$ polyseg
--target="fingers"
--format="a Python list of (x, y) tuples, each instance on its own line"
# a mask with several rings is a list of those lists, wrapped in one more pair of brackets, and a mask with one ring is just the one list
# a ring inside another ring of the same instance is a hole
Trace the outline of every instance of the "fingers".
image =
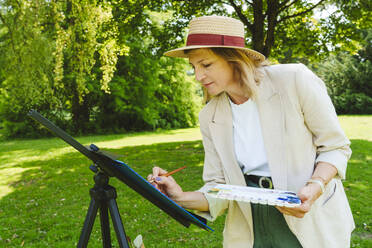
[(293, 208), (281, 207), (277, 206), (276, 208), (283, 214), (294, 216), (298, 218), (303, 218), (307, 212), (308, 213), (311, 209), (311, 206), (320, 195), (321, 193), (319, 190), (319, 185), (315, 184), (308, 184), (301, 188), (297, 194), (297, 195), (301, 201), (302, 202), (300, 206)]
[(298, 218), (303, 218), (307, 212), (308, 213), (310, 210), (311, 206), (308, 201), (304, 201), (299, 207), (290, 208), (286, 207), (281, 207), (277, 206), (276, 208), (283, 214), (294, 216)]
[(284, 207), (277, 207), (279, 206), (276, 207), (282, 214), (294, 216), (298, 218), (303, 218), (305, 214), (304, 212), (300, 210), (294, 211), (293, 209)]
[(159, 167), (155, 167), (157, 166), (153, 167), (153, 173), (152, 173), (154, 178), (165, 174), (167, 173), (167, 171)]
[(182, 189), (181, 188), (177, 183), (172, 176), (162, 176), (168, 173), (167, 172), (167, 171), (159, 167), (153, 167), (152, 174), (147, 175), (147, 180), (157, 189), (166, 195), (172, 198), (178, 196), (183, 193)]
[(153, 176), (154, 175), (150, 174), (147, 176), (147, 180), (150, 184), (151, 182), (151, 185), (155, 187), (156, 189), (160, 190), (159, 187), (153, 178)]
[(159, 167), (155, 167), (157, 166), (153, 167), (152, 171), (153, 173), (148, 175), (147, 177), (147, 181), (151, 182), (155, 187), (154, 181), (155, 183), (156, 179), (156, 178), (167, 173), (168, 172), (163, 169)]
[(153, 177), (153, 174), (149, 174), (147, 177), (147, 181), (151, 181)]
[(306, 185), (302, 188), (301, 188), (297, 194), (302, 203), (299, 207), (292, 208), (282, 207), (277, 207), (278, 210), (283, 214), (294, 216), (298, 218), (303, 218), (307, 212), (308, 213), (310, 211), (311, 207), (314, 202), (319, 196), (319, 189), (318, 185), (314, 184), (315, 185), (308, 184), (310, 185)]
[(287, 210), (286, 208), (277, 206), (276, 207), (282, 214), (291, 215)]
[(177, 182), (170, 176), (169, 177), (157, 176), (159, 177), (155, 177), (154, 182), (159, 185), (169, 186), (174, 184), (175, 183)]

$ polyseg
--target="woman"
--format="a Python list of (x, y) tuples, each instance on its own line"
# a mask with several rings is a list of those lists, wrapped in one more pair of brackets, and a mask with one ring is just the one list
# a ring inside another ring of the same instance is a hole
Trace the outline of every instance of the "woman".
[[(199, 116), (205, 154), (203, 177), (205, 184), (199, 191), (185, 193), (172, 177), (161, 177), (167, 172), (156, 166), (148, 179), (155, 179), (154, 186), (166, 194), (183, 207), (196, 210), (196, 213), (212, 221), (228, 209), (225, 225), (223, 247), (312, 247), (349, 247), (351, 233), (354, 227), (353, 219), (341, 181), (345, 176), (347, 162), (351, 154), (350, 143), (341, 129), (334, 109), (323, 82), (302, 64), (295, 64), (266, 66), (264, 55), (244, 47), (244, 25), (239, 21), (231, 18), (214, 16), (207, 16), (193, 19), (190, 23), (187, 43), (184, 47), (169, 51), (164, 55), (187, 58), (195, 71), (195, 77), (212, 97)], [(221, 183), (296, 191), (302, 202), (300, 206), (295, 208), (276, 207), (210, 198), (206, 192), (215, 185)]]

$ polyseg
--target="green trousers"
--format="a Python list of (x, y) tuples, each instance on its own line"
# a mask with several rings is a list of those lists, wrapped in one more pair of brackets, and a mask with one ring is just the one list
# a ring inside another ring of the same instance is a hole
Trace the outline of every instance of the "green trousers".
[[(300, 248), (302, 247), (295, 235), (291, 231), (288, 226), (283, 216), (274, 206), (258, 204), (251, 204), (252, 214), (253, 219), (254, 237), (254, 248)], [(259, 187), (258, 185), (250, 181), (246, 181), (247, 186), (254, 187)]]

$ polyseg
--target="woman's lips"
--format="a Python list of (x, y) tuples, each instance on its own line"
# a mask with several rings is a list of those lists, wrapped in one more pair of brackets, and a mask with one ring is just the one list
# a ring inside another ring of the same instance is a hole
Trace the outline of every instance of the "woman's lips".
[(214, 83), (212, 82), (208, 83), (202, 85), (205, 87), (207, 87), (211, 85), (212, 84)]

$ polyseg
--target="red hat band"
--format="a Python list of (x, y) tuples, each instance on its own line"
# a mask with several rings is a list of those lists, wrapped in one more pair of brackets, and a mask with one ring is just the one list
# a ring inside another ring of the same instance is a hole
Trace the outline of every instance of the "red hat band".
[(187, 39), (186, 46), (199, 45), (203, 46), (206, 45), (213, 45), (232, 46), (243, 47), (245, 46), (243, 37), (225, 35), (213, 34), (190, 34)]

